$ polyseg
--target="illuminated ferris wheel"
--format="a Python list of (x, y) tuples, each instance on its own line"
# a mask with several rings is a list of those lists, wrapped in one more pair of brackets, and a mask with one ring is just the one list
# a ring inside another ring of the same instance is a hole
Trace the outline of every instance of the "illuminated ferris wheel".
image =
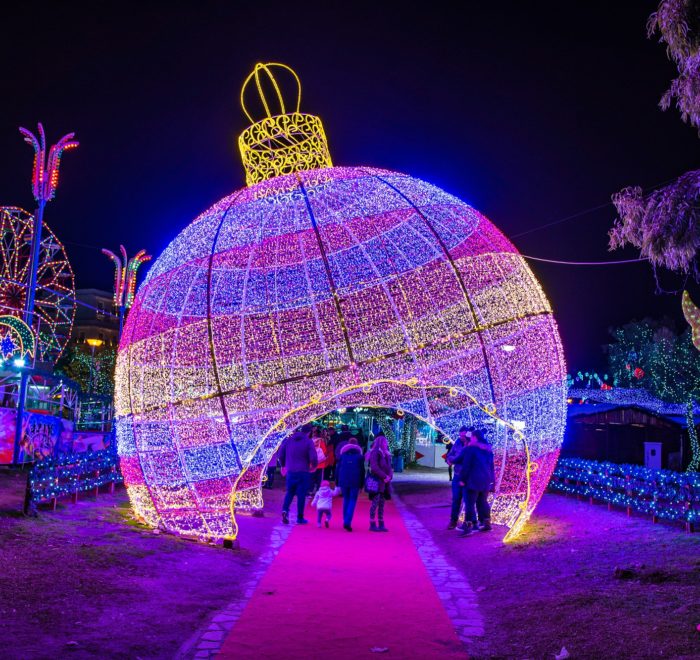
[[(75, 313), (75, 298), (74, 275), (63, 246), (48, 226), (44, 223), (39, 252), (34, 317), (31, 326), (37, 337), (37, 361), (54, 363), (58, 359), (69, 340)], [(24, 311), (30, 276), (31, 252), (34, 221), (33, 215), (18, 207), (0, 207), (0, 313), (21, 317)]]

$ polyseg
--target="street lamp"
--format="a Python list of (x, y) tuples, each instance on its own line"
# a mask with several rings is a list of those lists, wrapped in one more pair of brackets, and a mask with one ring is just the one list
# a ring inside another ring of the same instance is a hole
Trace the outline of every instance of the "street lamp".
[(103, 253), (113, 261), (115, 268), (114, 299), (114, 303), (119, 312), (119, 339), (121, 339), (125, 313), (133, 304), (136, 287), (137, 272), (142, 264), (152, 258), (145, 250), (141, 250), (132, 258), (128, 259), (125, 247), (120, 245), (121, 257), (108, 249), (102, 249)]
[[(74, 132), (64, 136), (47, 151), (43, 125), (38, 123), (38, 137), (24, 127), (19, 129), (26, 143), (33, 147), (35, 153), (32, 177), (32, 192), (37, 205), (33, 227), (29, 276), (24, 312), (24, 321), (30, 327), (34, 326), (38, 338), (39, 324), (34, 322), (34, 310), (44, 209), (47, 203), (54, 199), (58, 185), (60, 161), (64, 151), (78, 147), (79, 143), (74, 139)], [(20, 445), (30, 369), (22, 369), (18, 395), (17, 414), (13, 452), (13, 464), (19, 463)]]
[(103, 345), (104, 343), (103, 339), (93, 338), (89, 338), (85, 341), (91, 348), (90, 376), (89, 383), (89, 393), (92, 393), (93, 387), (94, 375), (94, 370), (95, 350)]

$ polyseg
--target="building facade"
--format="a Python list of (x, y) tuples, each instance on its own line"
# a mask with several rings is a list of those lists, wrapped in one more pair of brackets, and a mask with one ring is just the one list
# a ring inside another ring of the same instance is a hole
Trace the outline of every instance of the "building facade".
[(104, 347), (116, 347), (118, 343), (119, 327), (118, 313), (114, 306), (112, 293), (108, 291), (90, 288), (76, 290), (76, 298), (78, 303), (71, 338), (72, 343), (89, 347), (88, 339), (104, 342), (98, 346), (98, 350)]

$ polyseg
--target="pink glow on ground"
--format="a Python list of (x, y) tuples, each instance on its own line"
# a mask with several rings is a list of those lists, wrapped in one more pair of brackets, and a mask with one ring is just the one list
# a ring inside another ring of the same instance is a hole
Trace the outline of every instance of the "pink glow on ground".
[[(342, 498), (335, 498), (331, 529), (316, 528), (314, 508), (306, 507), (310, 525), (295, 527), (260, 583), (237, 623), (230, 632), (218, 657), (227, 659), (288, 658), (375, 658), (384, 656), (396, 658), (465, 658), (466, 654), (399, 514), (392, 502), (386, 502), (385, 517), (390, 533), (369, 533), (368, 528), (368, 499), (361, 493), (351, 534), (342, 529)], [(386, 653), (371, 652), (371, 648), (387, 648)]]

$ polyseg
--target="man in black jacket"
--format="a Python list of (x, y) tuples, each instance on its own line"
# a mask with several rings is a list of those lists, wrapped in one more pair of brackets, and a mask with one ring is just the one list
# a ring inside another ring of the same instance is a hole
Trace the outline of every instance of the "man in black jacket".
[(490, 517), (490, 507), (488, 503), (488, 494), (494, 490), (495, 484), (495, 471), (493, 453), (481, 430), (473, 431), (470, 441), (455, 462), (461, 466), (459, 480), (464, 489), (465, 507), (465, 519), (461, 536), (467, 536), (473, 529), (477, 529), (477, 513), (480, 525), (478, 529), (485, 531), (491, 530)]
[(310, 473), (316, 470), (318, 462), (317, 453), (313, 442), (310, 436), (311, 429), (310, 425), (306, 425), (284, 440), (279, 450), (280, 462), (286, 477), (286, 492), (283, 503), (282, 512), (282, 522), (287, 525), (289, 521), (289, 511), (293, 497), (297, 496), (297, 524), (307, 524), (308, 522), (304, 517), (304, 507), (310, 481)]
[(451, 483), (452, 497), (450, 521), (447, 528), (449, 530), (456, 529), (463, 498), (464, 487), (460, 483), (460, 479), (461, 463), (456, 462), (468, 444), (470, 440), (471, 433), (466, 426), (462, 426), (459, 431), (459, 435), (452, 445), (447, 455), (446, 460), (450, 470), (454, 469), (454, 475)]

